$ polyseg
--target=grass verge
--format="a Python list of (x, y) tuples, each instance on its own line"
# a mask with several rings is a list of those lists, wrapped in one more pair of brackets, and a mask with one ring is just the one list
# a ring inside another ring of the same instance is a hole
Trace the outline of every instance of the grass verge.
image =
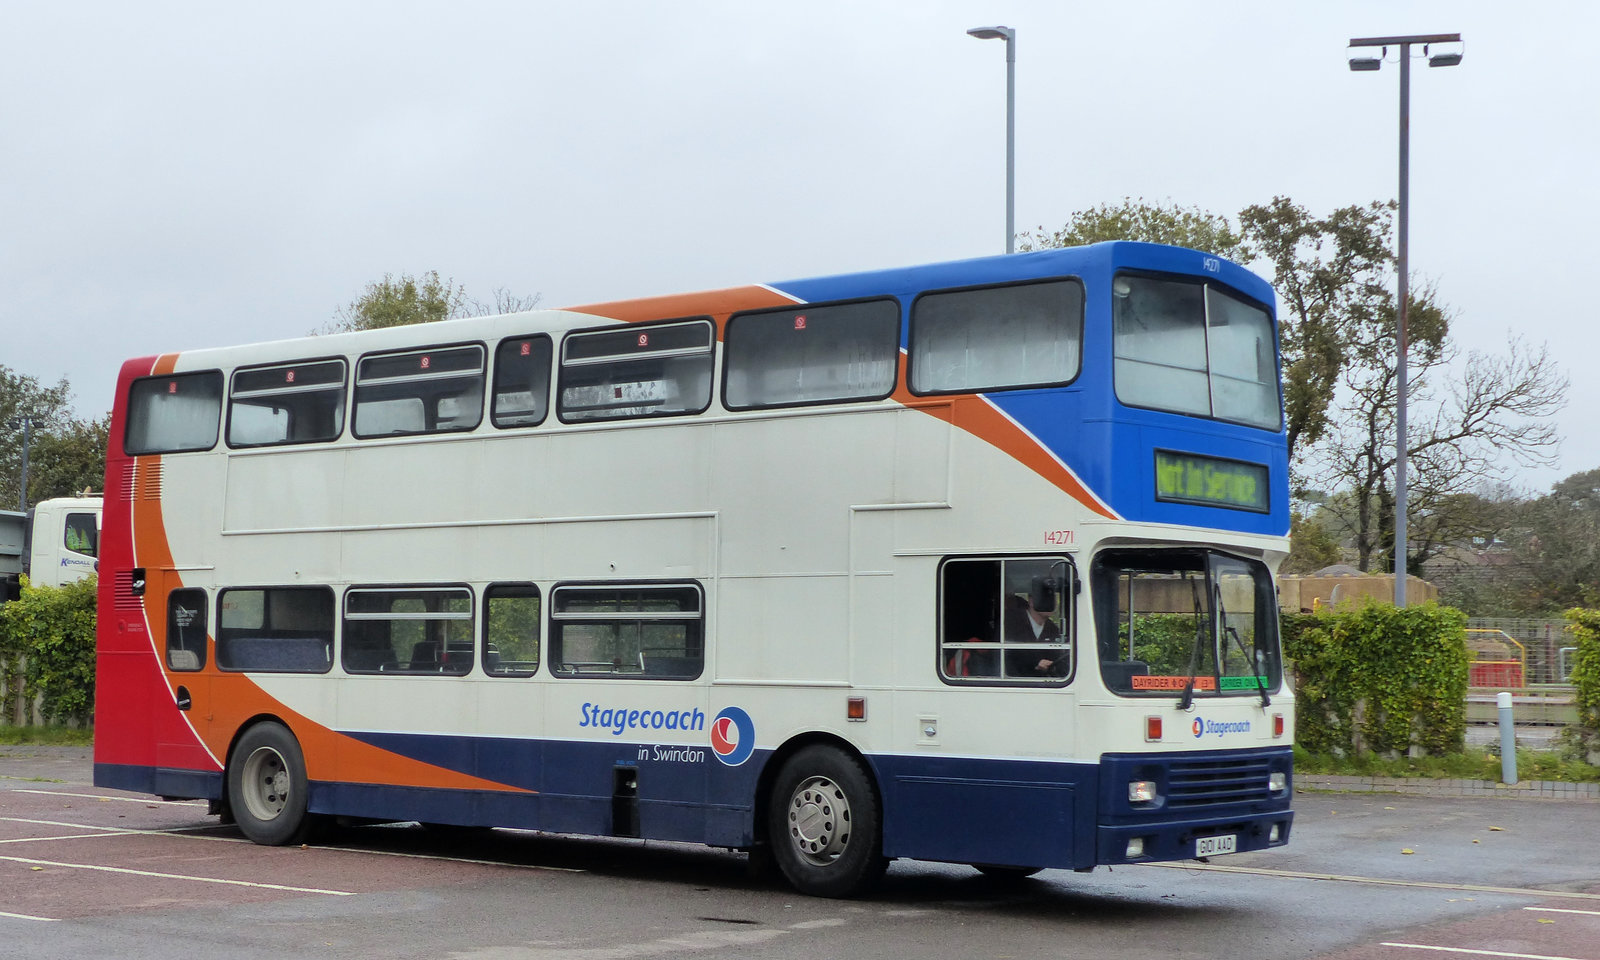
[[(1502, 773), (1500, 756), (1479, 748), (1469, 747), (1460, 752), (1440, 757), (1388, 758), (1370, 754), (1342, 757), (1309, 753), (1297, 745), (1294, 749), (1296, 773), (1398, 778), (1402, 777), (1499, 781)], [(1561, 752), (1517, 750), (1517, 779), (1583, 783), (1600, 782), (1600, 768)]]
[(53, 726), (37, 726), (19, 727), (7, 725), (0, 725), (0, 745), (43, 745), (66, 746), (91, 746), (93, 741), (93, 729), (84, 729)]

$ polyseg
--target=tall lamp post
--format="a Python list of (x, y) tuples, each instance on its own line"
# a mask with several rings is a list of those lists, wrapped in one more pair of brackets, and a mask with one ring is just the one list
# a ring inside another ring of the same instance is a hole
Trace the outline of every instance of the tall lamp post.
[(21, 433), (20, 492), (19, 499), (21, 512), (26, 513), (27, 509), (27, 490), (29, 466), (28, 459), (30, 440), (30, 428), (32, 424), (32, 417), (25, 415), (13, 418), (5, 424), (9, 427), (20, 427)]
[(1005, 249), (1007, 254), (1014, 252), (1014, 175), (1015, 171), (1014, 148), (1015, 116), (1015, 59), (1016, 29), (1005, 26), (970, 28), (967, 34), (979, 39), (1003, 39), (1006, 44), (1007, 78), (1006, 153), (1006, 240)]
[(1407, 377), (1408, 251), (1410, 75), (1411, 46), (1420, 44), (1430, 67), (1454, 66), (1462, 61), (1462, 52), (1429, 54), (1430, 44), (1459, 43), (1462, 35), (1457, 33), (1361, 38), (1351, 38), (1348, 46), (1353, 49), (1380, 48), (1379, 56), (1352, 56), (1349, 61), (1350, 70), (1361, 72), (1379, 70), (1390, 46), (1398, 47), (1400, 72), (1399, 135), (1397, 375), (1397, 440), (1394, 565), (1394, 601), (1397, 608), (1406, 606), (1408, 493), (1407, 484)]

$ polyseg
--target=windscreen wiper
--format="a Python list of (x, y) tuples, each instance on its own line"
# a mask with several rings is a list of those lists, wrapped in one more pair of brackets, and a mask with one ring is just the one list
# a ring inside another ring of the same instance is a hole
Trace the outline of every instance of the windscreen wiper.
[(1231, 626), (1226, 626), (1225, 631), (1232, 636), (1240, 651), (1251, 662), (1253, 679), (1255, 679), (1263, 707), (1271, 706), (1271, 701), (1266, 688), (1264, 678), (1255, 664), (1255, 659), (1245, 647), (1236, 629)]
[(1196, 626), (1196, 635), (1195, 642), (1191, 649), (1191, 655), (1188, 667), (1188, 679), (1182, 696), (1177, 706), (1180, 711), (1187, 711), (1192, 704), (1196, 681), (1197, 662), (1201, 645), (1205, 638), (1205, 625), (1207, 621), (1203, 614), (1199, 595), (1198, 584), (1191, 579), (1191, 586)]
[(1215, 601), (1219, 619), (1225, 633), (1230, 635), (1250, 666), (1261, 698), (1262, 706), (1267, 707), (1271, 705), (1271, 701), (1266, 689), (1264, 679), (1261, 675), (1254, 656), (1246, 649), (1236, 628), (1227, 623), (1225, 607), (1220, 585), (1216, 589)]

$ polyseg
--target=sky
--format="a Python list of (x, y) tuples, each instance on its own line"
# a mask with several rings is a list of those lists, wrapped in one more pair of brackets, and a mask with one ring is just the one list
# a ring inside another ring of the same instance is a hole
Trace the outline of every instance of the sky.
[(119, 364), (131, 356), (307, 335), (383, 276), (437, 271), (487, 302), (499, 288), (553, 307), (1003, 253), (1005, 237), (1005, 44), (966, 36), (967, 28), (1003, 24), (1016, 28), (1016, 227), (1059, 228), (1073, 212), (1131, 197), (1228, 214), (1282, 194), (1318, 213), (1397, 196), (1399, 70), (1349, 71), (1350, 37), (1461, 32), (1462, 65), (1412, 71), (1410, 265), (1455, 312), (1453, 331), (1461, 349), (1504, 353), (1508, 335), (1547, 346), (1571, 380), (1559, 463), (1509, 477), (1529, 492), (1600, 464), (1600, 379), (1590, 373), (1600, 332), (1588, 314), (1600, 251), (1600, 72), (1586, 61), (1600, 38), (1600, 3), (1349, 0), (1337, 2), (830, 2), (282, 2), (267, 4), (0, 1), (0, 364), (49, 384), (68, 378), (81, 417), (108, 411)]

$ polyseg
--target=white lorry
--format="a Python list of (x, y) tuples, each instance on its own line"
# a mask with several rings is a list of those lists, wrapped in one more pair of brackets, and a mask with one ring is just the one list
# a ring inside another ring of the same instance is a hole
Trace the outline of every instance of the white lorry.
[(28, 514), (12, 511), (0, 511), (0, 600), (15, 599), (20, 593), (19, 574), (27, 574), (34, 586), (58, 586), (78, 580), (96, 571), (102, 498), (96, 495), (40, 501)]

